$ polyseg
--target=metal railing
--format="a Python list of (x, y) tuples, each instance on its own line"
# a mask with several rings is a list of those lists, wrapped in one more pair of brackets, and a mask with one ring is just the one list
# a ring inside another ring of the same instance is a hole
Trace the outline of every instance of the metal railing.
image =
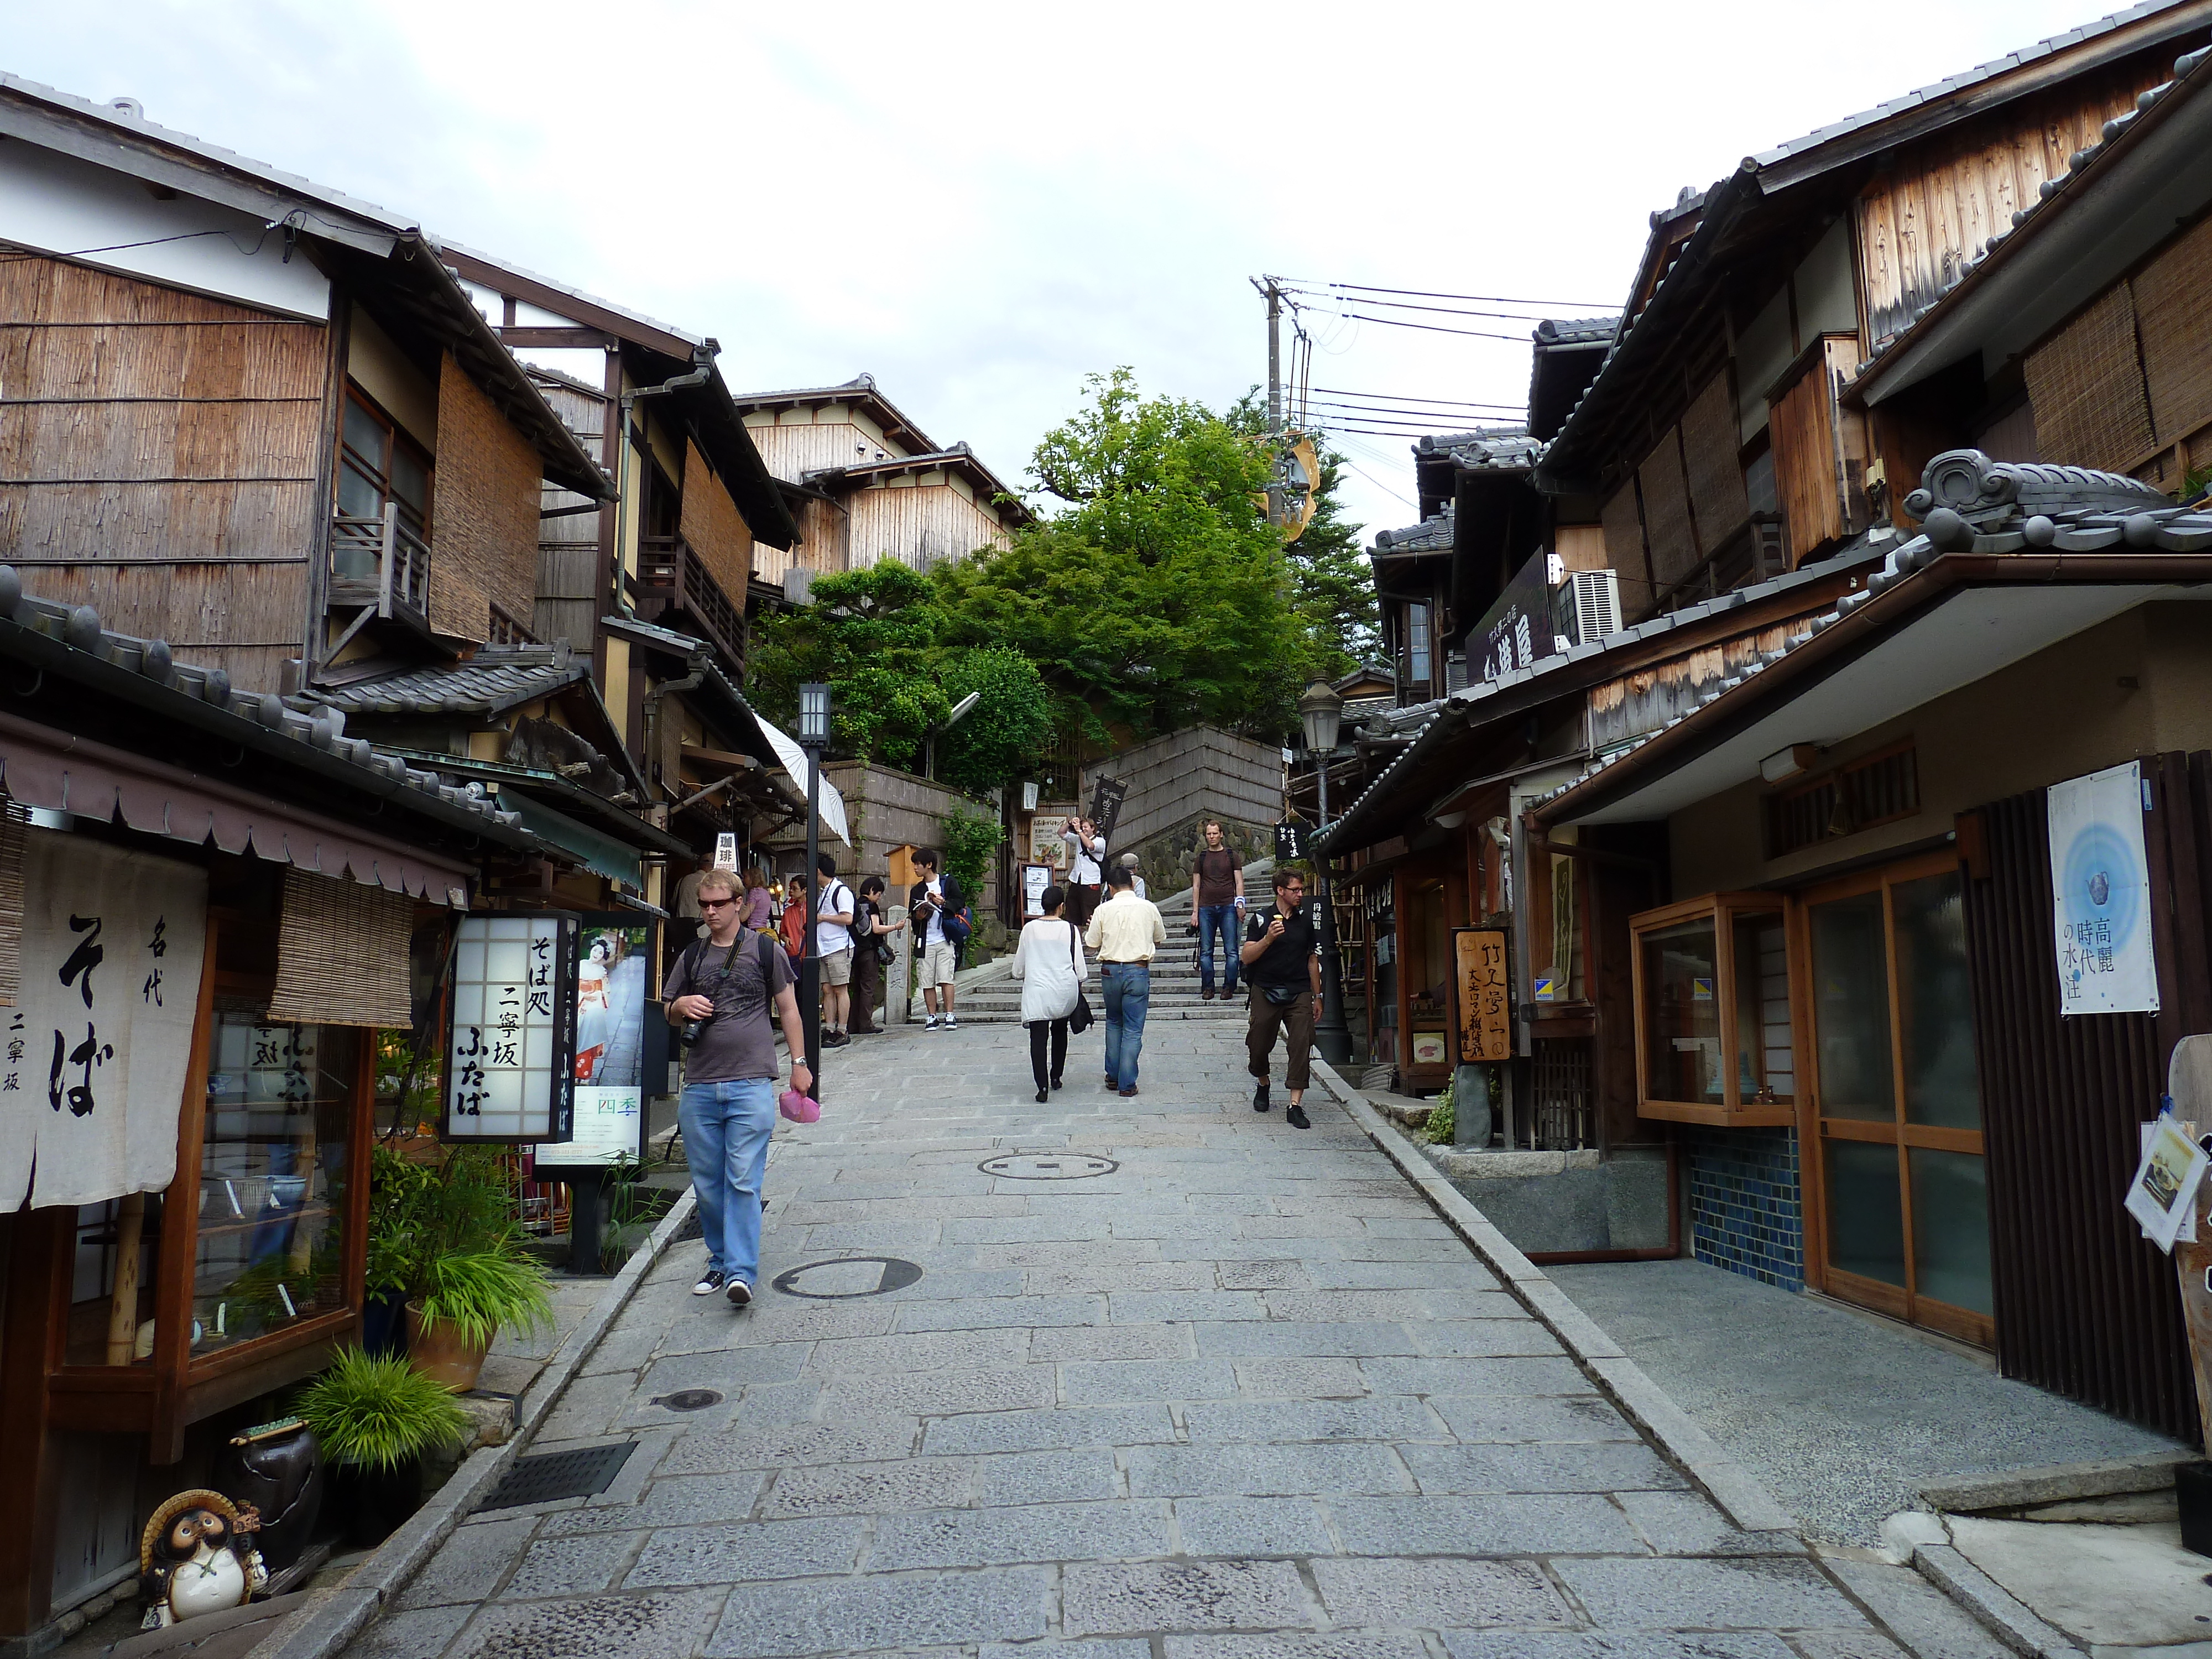
[(374, 517), (335, 516), (332, 526), (331, 599), (333, 605), (374, 606), (376, 616), (427, 625), (430, 548), (426, 539), (400, 520), (398, 502), (387, 501), (381, 514)]

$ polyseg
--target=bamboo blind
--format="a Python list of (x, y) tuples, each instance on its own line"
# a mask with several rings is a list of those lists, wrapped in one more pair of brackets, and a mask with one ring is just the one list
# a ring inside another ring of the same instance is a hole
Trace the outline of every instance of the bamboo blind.
[(2158, 443), (2162, 446), (2185, 439), (2212, 419), (2212, 335), (2208, 335), (2204, 319), (2212, 313), (2212, 218), (2207, 218), (2174, 241), (2134, 279), (2132, 289), (2149, 409)]
[(1601, 505), (1601, 516), (1607, 562), (1620, 574), (1623, 587), (1622, 602), (1624, 620), (1631, 623), (1648, 615), (1653, 605), (1653, 596), (1634, 479), (1625, 478), (1613, 495)]
[(441, 358), (431, 532), (430, 617), (434, 630), (454, 637), (483, 642), (489, 636), (489, 607), (495, 604), (511, 617), (529, 618), (533, 611), (537, 592), (541, 466), (535, 451), (447, 353)]
[(684, 541), (732, 601), (742, 609), (752, 572), (753, 538), (729, 493), (693, 441), (687, 438), (678, 529)]
[(1800, 566), (1846, 532), (1838, 467), (1835, 386), (1825, 353), (1815, 353), (1798, 379), (1771, 401), (1771, 429), (1778, 499), (1787, 520), (1793, 562)]
[(413, 901), (374, 884), (308, 873), (286, 867), (277, 974), (267, 1017), (271, 1022), (403, 1028), (412, 1025), (410, 963)]
[(0, 1006), (15, 1006), (18, 1003), (24, 898), (23, 868), (27, 815), (10, 799), (0, 811)]
[(2149, 408), (2136, 337), (2136, 315), (2129, 283), (2118, 283), (2027, 357), (2024, 368), (2040, 454), (2045, 461), (2124, 471), (2154, 447)]
[(1678, 430), (1670, 427), (1638, 470), (1650, 547), (1651, 577), (1657, 589), (1662, 592), (1683, 580), (1702, 560), (1691, 520), (1689, 494), (1682, 474)]
[(1750, 509), (1738, 452), (1737, 423), (1726, 368), (1721, 369), (1698, 396), (1682, 418), (1681, 431), (1690, 495), (1700, 542), (1709, 555), (1747, 523)]

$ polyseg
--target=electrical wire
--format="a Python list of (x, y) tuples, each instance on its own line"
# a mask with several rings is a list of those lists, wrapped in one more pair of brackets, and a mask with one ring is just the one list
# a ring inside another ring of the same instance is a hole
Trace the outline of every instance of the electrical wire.
[(1340, 302), (1395, 310), (1402, 310), (1527, 322), (1537, 325), (1547, 319), (1547, 313), (1541, 312), (1525, 313), (1522, 312), (1416, 304), (1410, 301), (1382, 300), (1338, 293), (1321, 294), (1318, 290), (1294, 289), (1285, 293), (1305, 293)]
[(1498, 339), (1522, 344), (1530, 344), (1529, 335), (1492, 331), (1459, 329), (1416, 322), (1403, 319), (1372, 316), (1354, 313), (1342, 313), (1359, 321), (1432, 332), (1438, 332), (1462, 337)]
[(1550, 307), (1582, 309), (1595, 314), (1605, 313), (1607, 308), (1602, 303), (1545, 300), (1526, 300), (1515, 297), (1401, 289), (1328, 281), (1322, 285), (1330, 289), (1364, 293), (1388, 294), (1407, 297), (1443, 299), (1476, 303), (1507, 304), (1539, 308)]
[(1500, 409), (1518, 411), (1526, 407), (1520, 402), (1440, 399), (1409, 395), (1374, 394), (1340, 388), (1316, 387), (1316, 392), (1334, 397), (1382, 402), (1395, 404), (1435, 404), (1457, 408), (1482, 409)]

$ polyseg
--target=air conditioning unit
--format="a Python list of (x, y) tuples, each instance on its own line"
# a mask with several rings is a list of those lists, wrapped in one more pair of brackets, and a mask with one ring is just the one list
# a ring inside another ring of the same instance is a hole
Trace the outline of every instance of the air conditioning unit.
[(1468, 662), (1464, 653), (1452, 653), (1446, 657), (1446, 694), (1456, 692), (1465, 688), (1468, 682)]
[(1622, 630), (1618, 574), (1609, 568), (1572, 572), (1570, 590), (1574, 639), (1577, 644), (1587, 644)]

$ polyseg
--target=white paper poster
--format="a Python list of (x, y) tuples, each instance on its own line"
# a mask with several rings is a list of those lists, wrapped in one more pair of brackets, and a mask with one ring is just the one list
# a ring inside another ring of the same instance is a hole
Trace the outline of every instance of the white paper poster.
[(2154, 1243), (2169, 1254), (2185, 1220), (2192, 1218), (2197, 1192), (2208, 1168), (2208, 1156), (2170, 1113), (2163, 1113), (2153, 1122), (2141, 1164), (2129, 1188), (2124, 1205)]
[(84, 1204), (167, 1187), (174, 1176), (179, 1117), (198, 1009), (205, 939), (206, 877), (200, 868), (75, 836), (30, 829), (26, 833), (22, 948), (18, 1006), (0, 1009), (0, 1209)]
[(2142, 829), (2142, 785), (2138, 764), (2131, 763), (2051, 787), (2047, 806), (2053, 890), (2056, 961), (2063, 1015), (2158, 1011), (2160, 1006), (2153, 949), (2148, 881)]

